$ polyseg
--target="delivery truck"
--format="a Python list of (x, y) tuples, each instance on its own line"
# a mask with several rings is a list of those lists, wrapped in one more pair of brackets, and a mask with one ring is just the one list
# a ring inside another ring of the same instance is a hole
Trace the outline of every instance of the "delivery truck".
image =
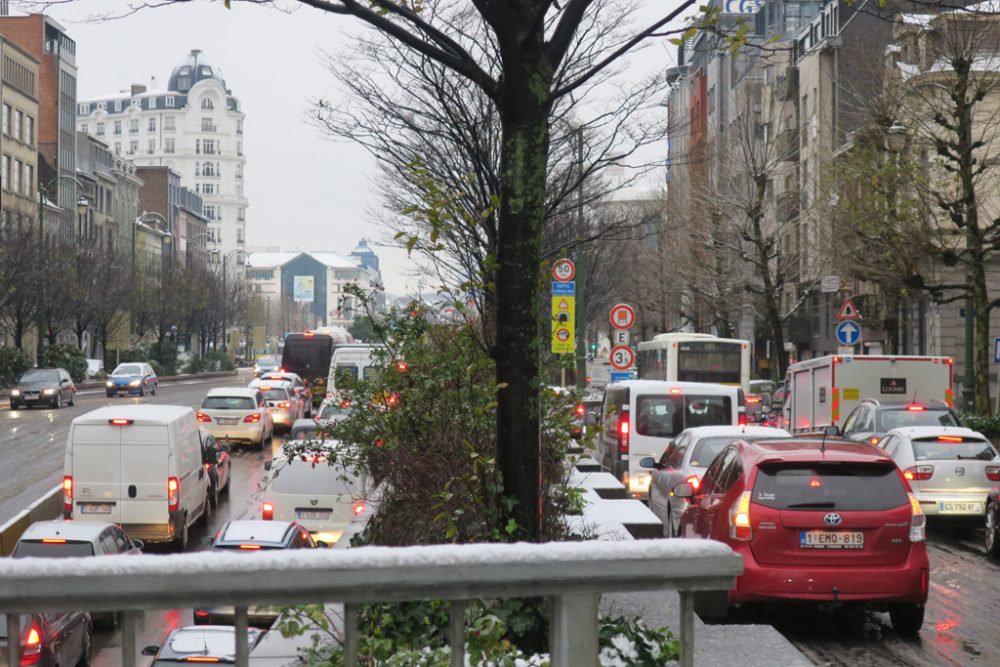
[(795, 363), (788, 369), (785, 402), (783, 408), (785, 429), (798, 433), (809, 432), (833, 425), (840, 427), (856, 405), (863, 399), (910, 401), (942, 401), (953, 409), (953, 360), (949, 357), (844, 355), (840, 356), (824, 356)]

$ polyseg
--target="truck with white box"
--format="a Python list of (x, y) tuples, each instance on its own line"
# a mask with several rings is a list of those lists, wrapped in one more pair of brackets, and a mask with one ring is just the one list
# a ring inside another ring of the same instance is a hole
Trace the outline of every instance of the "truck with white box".
[(783, 408), (785, 428), (794, 433), (810, 432), (829, 426), (843, 427), (843, 422), (861, 400), (869, 398), (882, 400), (915, 401), (941, 401), (953, 408), (953, 360), (949, 357), (931, 356), (838, 355), (820, 357), (799, 362), (788, 367), (786, 397)]

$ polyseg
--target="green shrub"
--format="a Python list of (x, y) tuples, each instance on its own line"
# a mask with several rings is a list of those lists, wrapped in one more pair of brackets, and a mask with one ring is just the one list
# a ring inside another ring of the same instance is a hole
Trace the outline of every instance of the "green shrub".
[(186, 374), (196, 374), (204, 372), (205, 368), (204, 360), (196, 355), (193, 355), (188, 359), (181, 371)]
[(960, 417), (965, 426), (981, 433), (990, 438), (1000, 438), (1000, 415), (996, 415), (988, 416), (967, 414)]
[(172, 376), (177, 374), (177, 352), (175, 344), (171, 341), (167, 341), (159, 350), (155, 346), (151, 349), (149, 361), (158, 375)]
[(13, 385), (21, 374), (32, 367), (33, 364), (30, 356), (20, 348), (12, 347), (0, 347), (0, 386), (9, 387)]
[(71, 345), (58, 344), (46, 347), (41, 366), (64, 368), (70, 375), (74, 382), (81, 382), (86, 378), (87, 370), (86, 356), (83, 350)]
[(110, 373), (118, 364), (133, 362), (147, 362), (151, 357), (150, 346), (144, 342), (140, 342), (133, 347), (123, 350), (107, 350), (105, 354), (104, 366)]
[[(153, 371), (158, 377), (165, 375), (163, 367), (160, 362), (155, 359), (150, 359), (148, 362), (151, 367)], [(171, 375), (174, 373), (170, 373)]]

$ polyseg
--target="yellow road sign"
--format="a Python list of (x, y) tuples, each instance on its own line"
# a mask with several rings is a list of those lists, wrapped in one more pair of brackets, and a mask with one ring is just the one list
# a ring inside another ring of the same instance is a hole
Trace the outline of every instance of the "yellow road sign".
[(552, 352), (558, 354), (573, 353), (575, 349), (575, 296), (553, 296), (551, 304), (552, 320)]

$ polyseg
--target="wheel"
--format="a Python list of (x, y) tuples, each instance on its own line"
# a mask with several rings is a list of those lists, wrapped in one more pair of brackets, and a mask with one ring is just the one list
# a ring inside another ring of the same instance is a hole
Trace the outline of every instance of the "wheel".
[(15, 402), (11, 401), (10, 404), (10, 409), (12, 410), (16, 410), (20, 409), (21, 405), (20, 403)]
[(62, 394), (60, 390), (56, 395), (55, 399), (53, 401), (53, 409), (61, 409), (62, 405)]
[(77, 663), (77, 667), (90, 667), (92, 660), (92, 645), (91, 628), (88, 623), (85, 629), (85, 633), (83, 639), (80, 658)]
[(900, 604), (891, 606), (889, 612), (892, 625), (895, 631), (899, 634), (905, 636), (914, 636), (918, 634), (923, 624), (925, 612), (925, 607), (921, 604)]
[(151, 394), (156, 396), (158, 388), (158, 383), (154, 383), (152, 387)]
[(68, 403), (69, 406), (75, 406), (75, 391), (73, 391), (70, 396)]
[(116, 393), (114, 392), (106, 392), (106, 396), (109, 398), (115, 397)]
[(120, 615), (117, 611), (109, 614), (102, 618), (100, 622), (94, 624), (104, 630), (114, 631), (118, 628), (120, 621)]
[(207, 528), (210, 522), (210, 518), (212, 513), (213, 505), (210, 493), (206, 497), (202, 513), (198, 520), (198, 525)]
[(179, 552), (183, 552), (187, 549), (189, 537), (189, 532), (186, 515), (181, 516), (181, 522), (180, 533), (176, 535), (172, 545), (175, 550)]
[(987, 556), (1000, 557), (1000, 535), (997, 534), (1000, 528), (997, 524), (996, 507), (995, 503), (989, 503), (986, 508), (984, 533)]
[(230, 490), (231, 484), (231, 466), (227, 471), (226, 482), (221, 491), (222, 494), (228, 494)]
[(219, 492), (214, 484), (213, 484), (209, 491), (209, 498), (211, 507), (214, 511), (218, 508), (219, 502)]
[(672, 513), (672, 509), (668, 500), (667, 519), (665, 526), (665, 536), (669, 538), (673, 538), (677, 536), (674, 524)]
[(146, 390), (145, 383), (140, 384), (140, 391), (139, 393), (140, 397), (144, 397), (146, 394)]

